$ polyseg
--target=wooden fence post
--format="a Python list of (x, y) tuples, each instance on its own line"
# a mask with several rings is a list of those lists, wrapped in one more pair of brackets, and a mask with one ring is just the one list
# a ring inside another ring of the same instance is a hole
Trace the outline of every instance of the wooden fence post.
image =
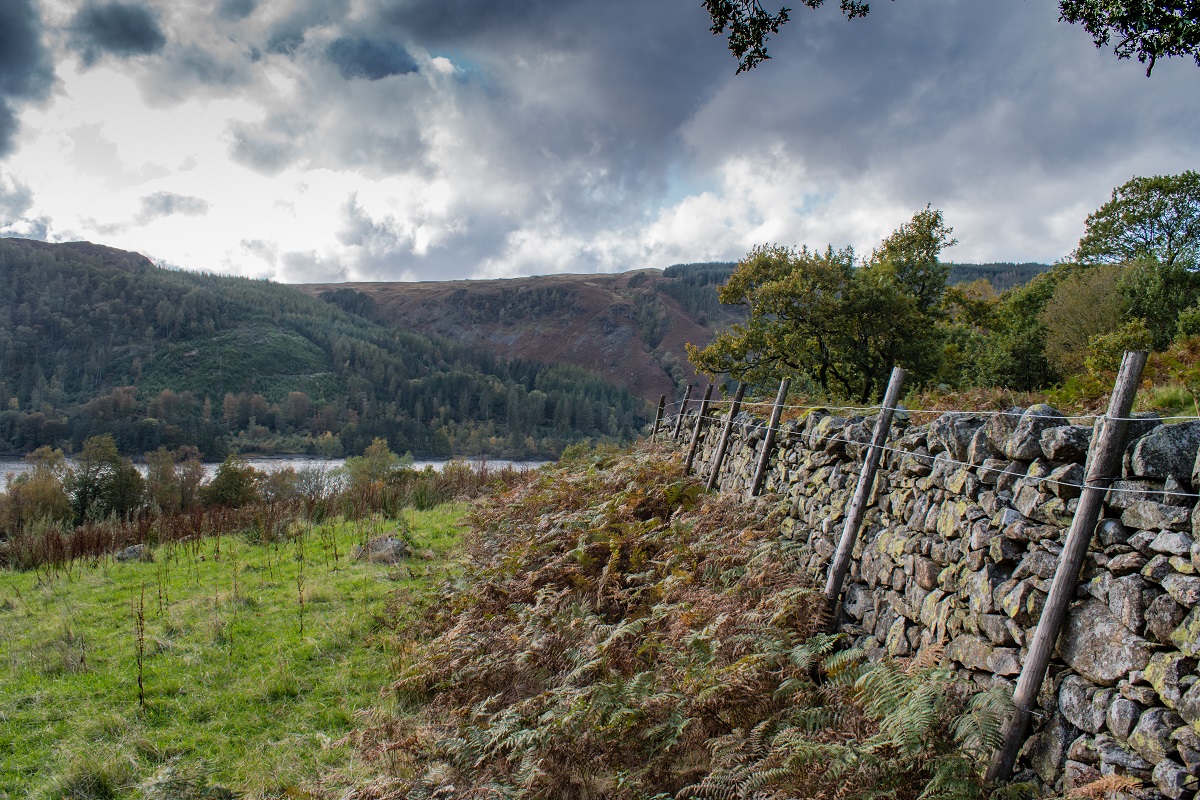
[(824, 593), (826, 608), (826, 624), (830, 632), (836, 627), (839, 615), (839, 600), (852, 553), (855, 545), (874, 483), (877, 470), (906, 373), (903, 369), (897, 366), (892, 371), (879, 416), (876, 421), (871, 443), (865, 456), (857, 486), (847, 511), (845, 523), (838, 547), (830, 566)]
[(1106, 490), (1119, 466), (1124, 448), (1128, 417), (1148, 354), (1144, 351), (1126, 351), (1116, 380), (1107, 415), (1092, 443), (1087, 474), (1079, 503), (1063, 548), (1051, 587), (1013, 696), (1014, 710), (1003, 731), (1003, 746), (995, 753), (986, 776), (988, 782), (1007, 780), (1011, 775), (1056, 642), (1069, 605), (1074, 596), (1079, 574), (1101, 510)]
[(665, 410), (666, 395), (664, 393), (660, 398), (658, 405), (657, 411), (652, 430), (651, 441), (655, 440), (661, 424)]
[(677, 441), (681, 430), (685, 414), (687, 410), (693, 386), (690, 382), (686, 388), (684, 397), (683, 397), (672, 437), (673, 441)]
[(727, 451), (735, 416), (739, 413), (746, 387), (744, 382), (739, 382), (733, 402), (723, 428), (717, 451), (706, 486), (707, 491), (711, 491), (715, 488), (723, 461)]
[(750, 490), (750, 497), (758, 496), (764, 482), (771, 451), (774, 444), (777, 428), (790, 383), (790, 378), (785, 377), (781, 381), (768, 427)]
[(701, 403), (696, 423), (691, 440), (685, 463), (685, 475), (690, 475), (695, 456), (702, 427), (709, 408), (709, 404), (714, 386), (711, 382), (707, 387)]

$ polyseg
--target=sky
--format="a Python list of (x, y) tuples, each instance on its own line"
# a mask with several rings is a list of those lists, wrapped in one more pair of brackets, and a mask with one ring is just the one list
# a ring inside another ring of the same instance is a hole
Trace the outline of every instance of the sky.
[(867, 18), (847, 22), (836, 7), (798, 10), (769, 44), (770, 60), (742, 75), (698, 0), (76, 0), (0, 0), (0, 234), (56, 241), (87, 240), (142, 253), (168, 266), (297, 282), (493, 278), (564, 272), (611, 272), (689, 262), (739, 259), (757, 244), (854, 246), (862, 255), (927, 204), (942, 210), (959, 243), (943, 255), (953, 261), (1053, 261), (1070, 254), (1090, 213), (1134, 175), (1170, 174), (1200, 167), (1200, 68), (1181, 58), (1158, 63), (1148, 79), (1143, 66), (1094, 47), (1086, 31), (1060, 22), (1053, 0), (902, 0), (874, 3)]

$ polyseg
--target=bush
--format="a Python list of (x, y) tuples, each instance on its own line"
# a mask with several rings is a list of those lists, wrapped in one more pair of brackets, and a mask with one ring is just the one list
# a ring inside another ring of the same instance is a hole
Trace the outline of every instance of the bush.
[(259, 482), (261, 474), (237, 456), (232, 454), (220, 465), (214, 478), (200, 489), (200, 499), (205, 506), (221, 506), (229, 508), (239, 508), (259, 500)]

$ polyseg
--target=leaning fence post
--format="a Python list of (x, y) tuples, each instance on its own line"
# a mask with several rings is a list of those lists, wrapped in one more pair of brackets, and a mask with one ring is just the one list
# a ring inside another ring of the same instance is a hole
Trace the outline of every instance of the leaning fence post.
[(679, 435), (688, 406), (693, 387), (690, 382), (686, 388), (684, 396), (682, 400), (677, 419), (673, 432), (672, 439), (677, 442)]
[(750, 493), (750, 498), (758, 495), (764, 482), (772, 447), (773, 447), (777, 428), (788, 389), (790, 385), (790, 378), (785, 377), (781, 381), (764, 441), (763, 446), (752, 482)]
[(723, 427), (722, 433), (706, 487), (707, 491), (712, 491), (716, 485), (731, 435), (734, 419), (739, 412), (746, 386), (744, 382), (739, 382), (728, 416)]
[(824, 593), (828, 626), (831, 630), (837, 625), (839, 600), (852, 552), (855, 545), (873, 485), (881, 456), (906, 373), (903, 369), (897, 366), (892, 371), (879, 416), (876, 421), (871, 443), (864, 459), (856, 489), (846, 513), (846, 519), (836, 553), (830, 565)]
[(655, 440), (661, 424), (665, 410), (666, 395), (664, 394), (659, 396), (660, 397), (651, 435), (651, 441)]
[(691, 440), (685, 463), (685, 475), (691, 474), (694, 458), (698, 447), (698, 443), (702, 427), (709, 408), (709, 404), (714, 385), (710, 382), (707, 387), (701, 403), (696, 423)]
[(1064, 545), (1051, 587), (1013, 696), (1014, 711), (1003, 730), (1003, 745), (995, 754), (985, 777), (988, 782), (1007, 780), (1011, 775), (1056, 642), (1070, 602), (1074, 596), (1080, 570), (1102, 507), (1104, 496), (1118, 466), (1124, 449), (1127, 420), (1148, 354), (1144, 351), (1126, 351), (1116, 381), (1107, 414), (1090, 448), (1089, 465), (1080, 500)]

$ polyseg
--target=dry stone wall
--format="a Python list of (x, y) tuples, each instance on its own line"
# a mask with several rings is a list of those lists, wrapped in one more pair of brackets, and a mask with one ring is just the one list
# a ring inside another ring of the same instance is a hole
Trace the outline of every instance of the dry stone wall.
[[(919, 426), (900, 412), (894, 422), (844, 590), (840, 628), (872, 657), (914, 655), (937, 644), (962, 677), (985, 687), (1014, 685), (1038, 621), (1079, 496), (1093, 426), (1075, 424), (1047, 405), (990, 415), (951, 413)], [(1121, 476), (1108, 492), (1067, 620), (1039, 700), (1040, 709), (1017, 768), (1047, 786), (1066, 791), (1110, 774), (1132, 774), (1150, 787), (1145, 796), (1190, 800), (1196, 793), (1200, 771), (1200, 516), (1191, 493), (1200, 486), (1200, 422), (1165, 425), (1153, 417), (1131, 421)], [(846, 417), (819, 410), (780, 427), (764, 489), (787, 506), (781, 534), (804, 545), (813, 578), (824, 580), (874, 425), (873, 417)], [(748, 492), (765, 434), (765, 421), (743, 414), (738, 416), (718, 485), (723, 491)], [(702, 433), (694, 471), (708, 475), (724, 419), (713, 414)], [(694, 412), (685, 419), (684, 431), (694, 428)]]

